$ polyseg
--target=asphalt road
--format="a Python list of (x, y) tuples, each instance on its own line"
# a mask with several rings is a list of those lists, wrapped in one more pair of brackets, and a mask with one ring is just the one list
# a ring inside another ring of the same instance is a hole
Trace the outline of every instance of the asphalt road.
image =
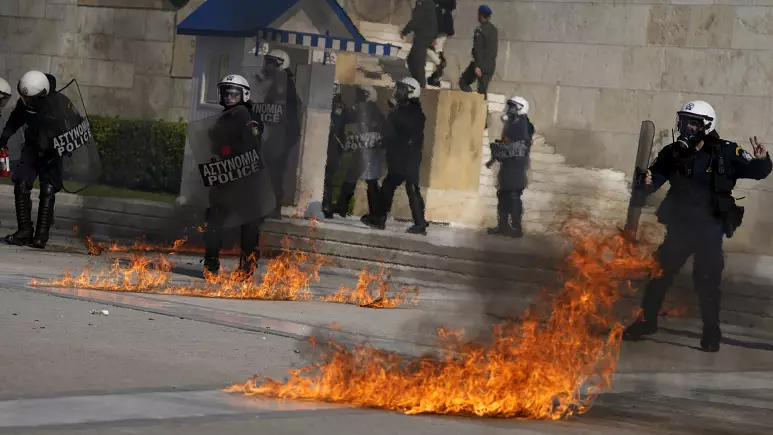
[[(317, 403), (287, 402), (225, 394), (221, 388), (255, 375), (283, 378), (288, 370), (306, 365), (313, 352), (302, 337), (328, 323), (339, 322), (350, 336), (371, 340), (379, 333), (384, 346), (408, 350), (401, 333), (422, 317), (444, 320), (470, 316), (474, 313), (433, 311), (431, 303), (412, 309), (373, 311), (351, 306), (298, 302), (228, 301), (79, 291), (29, 288), (25, 283), (34, 276), (52, 276), (68, 267), (80, 268), (87, 263), (104, 266), (106, 260), (62, 253), (1, 248), (0, 253), (4, 268), (0, 274), (0, 434), (181, 434), (336, 434), (524, 434), (768, 434), (773, 423), (773, 346), (770, 340), (739, 328), (731, 330), (720, 354), (708, 355), (694, 349), (698, 338), (673, 325), (648, 342), (624, 346), (614, 392), (602, 396), (588, 414), (557, 422), (504, 420), (451, 416), (408, 416), (386, 411)], [(91, 310), (109, 310), (109, 316), (90, 314)]]

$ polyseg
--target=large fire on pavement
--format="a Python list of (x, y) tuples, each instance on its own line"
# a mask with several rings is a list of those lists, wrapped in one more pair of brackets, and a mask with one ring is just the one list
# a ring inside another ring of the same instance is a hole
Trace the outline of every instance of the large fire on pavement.
[[(630, 286), (630, 280), (645, 278), (656, 272), (655, 264), (647, 248), (630, 244), (621, 234), (601, 235), (589, 224), (573, 222), (566, 227), (573, 240), (574, 249), (567, 259), (563, 285), (544, 310), (537, 307), (525, 312), (520, 323), (505, 323), (493, 327), (493, 342), (487, 343), (463, 343), (460, 333), (438, 331), (444, 350), (439, 358), (429, 356), (408, 360), (398, 354), (363, 345), (350, 348), (334, 343), (329, 346), (319, 362), (302, 369), (291, 371), (286, 382), (254, 377), (245, 383), (232, 385), (225, 391), (254, 396), (265, 396), (286, 399), (314, 400), (393, 410), (409, 414), (432, 413), (532, 419), (558, 419), (588, 411), (597, 395), (609, 389), (612, 375), (616, 369), (619, 354), (622, 326), (612, 312), (623, 286)], [(581, 386), (588, 390), (581, 394)]]
[[(66, 271), (63, 277), (42, 281), (33, 279), (30, 285), (56, 287), (68, 287), (99, 290), (232, 299), (249, 299), (283, 301), (306, 301), (315, 299), (310, 290), (311, 283), (320, 281), (319, 270), (330, 261), (314, 249), (310, 253), (292, 248), (290, 240), (286, 238), (282, 241), (283, 248), (278, 256), (270, 259), (259, 283), (238, 269), (223, 271), (219, 274), (204, 273), (205, 282), (192, 282), (186, 285), (172, 284), (172, 263), (166, 255), (135, 252), (118, 244), (111, 252), (128, 252), (128, 265), (124, 265), (121, 259), (115, 260), (109, 270), (103, 270), (95, 274), (85, 268), (78, 276)], [(373, 274), (364, 269), (358, 274), (358, 284), (353, 288), (342, 286), (335, 294), (316, 298), (321, 301), (341, 303), (373, 308), (392, 308), (405, 303), (415, 303), (419, 290), (404, 288), (393, 291), (389, 277), (383, 267), (378, 274)], [(408, 296), (410, 292), (417, 294), (412, 300)], [(173, 248), (166, 252), (177, 252)]]

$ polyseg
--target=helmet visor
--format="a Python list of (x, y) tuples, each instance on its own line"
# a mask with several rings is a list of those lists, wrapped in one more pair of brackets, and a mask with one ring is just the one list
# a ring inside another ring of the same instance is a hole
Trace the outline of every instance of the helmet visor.
[(2, 110), (7, 104), (10, 100), (11, 99), (11, 95), (0, 92), (0, 110)]
[(523, 109), (523, 105), (517, 102), (508, 102), (506, 112), (509, 116), (515, 116), (521, 114)]
[(239, 104), (243, 102), (243, 88), (233, 85), (226, 85), (228, 84), (219, 86), (220, 104), (227, 107)]
[(686, 112), (680, 112), (678, 115), (678, 121), (679, 135), (686, 138), (694, 138), (703, 134), (707, 128), (706, 120), (702, 117)]
[(413, 90), (413, 87), (399, 81), (396, 85), (394, 93), (395, 98), (399, 100), (406, 100), (410, 98), (410, 95)]

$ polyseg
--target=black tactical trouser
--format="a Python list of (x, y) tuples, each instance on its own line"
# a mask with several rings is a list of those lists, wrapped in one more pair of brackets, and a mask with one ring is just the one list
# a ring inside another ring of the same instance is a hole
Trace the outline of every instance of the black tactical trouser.
[[(49, 233), (54, 220), (55, 195), (63, 188), (62, 173), (62, 159), (54, 157), (40, 156), (37, 147), (25, 144), (21, 150), (20, 159), (13, 169), (12, 174), (12, 181), (14, 185), (15, 204), (18, 229), (16, 232), (5, 237), (6, 244), (23, 245), (31, 242), (33, 246), (41, 249), (45, 247), (49, 238)], [(37, 177), (40, 181), (40, 190), (37, 223), (33, 227), (32, 220), (31, 190)]]
[[(205, 217), (206, 221), (205, 236), (205, 266), (212, 272), (216, 272), (219, 268), (219, 256), (222, 248), (223, 230), (224, 221), (229, 214), (216, 206), (207, 209)], [(242, 271), (247, 272), (253, 271), (260, 256), (259, 241), (261, 220), (244, 224), (240, 226), (240, 256), (239, 267)]]
[(498, 218), (498, 228), (501, 230), (513, 229), (522, 230), (522, 223), (523, 209), (522, 196), (523, 190), (505, 190), (499, 189), (497, 192), (498, 202), (497, 206)]
[(412, 77), (419, 82), (421, 88), (426, 88), (426, 73), (427, 51), (429, 44), (418, 44), (414, 43), (406, 60), (408, 69), (411, 76)]
[(339, 167), (342, 153), (338, 144), (328, 145), (323, 190), (323, 199), (322, 201), (323, 209), (332, 210), (333, 200), (333, 185), (334, 177)]
[(419, 227), (427, 227), (427, 223), (425, 219), (425, 204), (420, 192), (419, 184), (415, 183), (409, 183), (404, 176), (392, 173), (388, 173), (381, 186), (381, 202), (379, 211), (384, 219), (390, 213), (393, 204), (394, 194), (397, 188), (405, 182), (405, 187), (414, 224)]
[(471, 62), (460, 77), (459, 84), (461, 91), (470, 92), (472, 91), (471, 85), (477, 81), (477, 92), (483, 95), (486, 100), (487, 98), (487, 92), (488, 86), (493, 77), (493, 73), (482, 72), (482, 76), (478, 77), (475, 71), (476, 67), (475, 63)]
[(719, 326), (720, 299), (721, 295), (720, 287), (724, 263), (722, 244), (723, 236), (721, 225), (712, 223), (700, 225), (668, 225), (665, 240), (655, 254), (663, 273), (661, 277), (651, 280), (647, 285), (641, 306), (642, 306), (645, 321), (656, 321), (667, 291), (689, 257), (694, 255), (693, 283), (698, 294), (704, 327)]

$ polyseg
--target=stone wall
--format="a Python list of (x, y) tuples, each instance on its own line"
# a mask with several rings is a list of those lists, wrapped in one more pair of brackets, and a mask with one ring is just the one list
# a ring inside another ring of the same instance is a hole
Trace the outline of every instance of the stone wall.
[[(659, 146), (669, 142), (679, 104), (694, 99), (704, 99), (714, 105), (719, 117), (718, 130), (722, 136), (748, 147), (748, 136), (754, 135), (769, 139), (773, 134), (771, 98), (773, 94), (773, 2), (753, 0), (660, 0), (624, 1), (485, 0), (494, 12), (492, 21), (499, 28), (500, 46), (497, 70), (490, 92), (508, 95), (521, 94), (531, 101), (531, 118), (542, 134), (571, 165), (622, 170), (631, 174), (641, 120), (650, 118), (657, 125)], [(741, 182), (737, 193), (746, 209), (744, 226), (727, 244), (728, 250), (773, 254), (773, 182), (772, 178), (761, 182)], [(473, 31), (480, 0), (460, 0), (456, 15), (456, 36), (446, 44), (447, 77), (455, 86), (460, 72), (469, 63)], [(364, 20), (403, 25), (409, 17), (412, 0), (347, 0), (346, 6), (351, 15)]]
[(176, 121), (187, 119), (190, 79), (192, 72), (193, 38), (176, 35), (175, 26), (204, 0), (192, 0), (179, 11), (175, 5), (186, 3), (175, 0), (0, 0), (0, 75), (13, 85), (23, 73), (30, 69), (38, 69), (56, 74), (61, 86), (74, 77), (78, 79), (89, 113), (133, 119), (162, 119)]

